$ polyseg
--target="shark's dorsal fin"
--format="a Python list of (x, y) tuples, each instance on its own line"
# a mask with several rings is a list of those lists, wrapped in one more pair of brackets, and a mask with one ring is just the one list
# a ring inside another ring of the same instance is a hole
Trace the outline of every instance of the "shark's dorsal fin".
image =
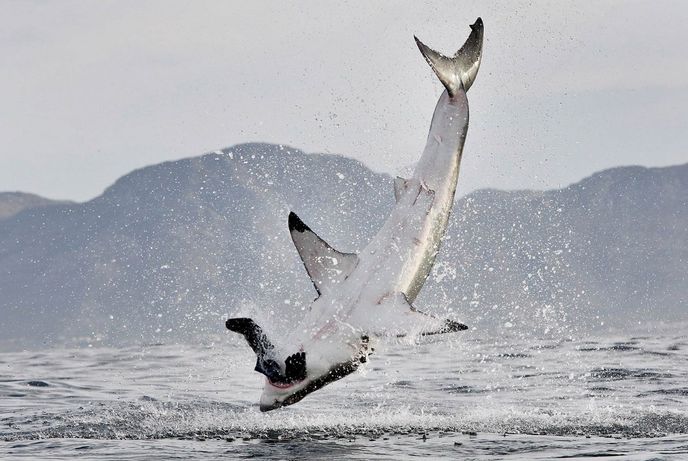
[(339, 252), (322, 239), (305, 224), (295, 213), (291, 212), (288, 220), (291, 237), (318, 294), (322, 294), (348, 277), (358, 263), (358, 256), (355, 254)]
[(448, 319), (441, 319), (422, 312), (417, 309), (409, 302), (404, 293), (398, 292), (383, 298), (370, 308), (368, 323), (370, 329), (369, 333), (377, 336), (394, 337), (399, 338), (409, 336), (427, 336), (467, 330), (467, 325)]

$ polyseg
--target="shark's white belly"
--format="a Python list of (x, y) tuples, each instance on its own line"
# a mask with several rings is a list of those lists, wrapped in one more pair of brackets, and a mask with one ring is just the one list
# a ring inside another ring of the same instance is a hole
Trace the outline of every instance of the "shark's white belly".
[[(404, 293), (410, 302), (416, 298), (432, 268), (444, 234), (454, 199), (462, 151), (468, 123), (468, 103), (463, 92), (451, 99), (445, 90), (437, 103), (426, 147), (407, 188), (384, 226), (362, 253), (361, 270), (363, 280), (368, 276), (367, 282), (379, 290)], [(422, 189), (418, 192), (416, 186)]]

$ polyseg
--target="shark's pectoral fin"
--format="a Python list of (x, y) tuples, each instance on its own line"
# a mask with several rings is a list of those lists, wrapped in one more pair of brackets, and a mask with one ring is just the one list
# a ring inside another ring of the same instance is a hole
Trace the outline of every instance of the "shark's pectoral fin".
[(371, 319), (369, 323), (372, 334), (389, 337), (425, 336), (456, 332), (468, 329), (467, 325), (451, 320), (438, 318), (420, 311), (410, 304), (403, 293), (398, 293), (385, 298), (372, 308), (370, 313)]
[[(428, 330), (424, 330), (419, 333), (420, 336), (428, 336), (448, 333), (452, 333), (467, 330), (468, 326), (462, 323), (449, 319), (434, 319), (443, 322), (436, 329)], [(430, 315), (419, 311), (418, 314), (426, 316), (430, 316)]]
[(322, 294), (348, 277), (358, 263), (358, 256), (350, 253), (344, 253), (337, 251), (310, 229), (295, 213), (291, 212), (289, 216), (289, 228), (292, 239), (308, 273), (318, 293)]

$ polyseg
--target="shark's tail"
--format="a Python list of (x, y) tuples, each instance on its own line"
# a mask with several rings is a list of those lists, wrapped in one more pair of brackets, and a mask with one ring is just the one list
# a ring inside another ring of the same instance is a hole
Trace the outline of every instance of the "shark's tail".
[(243, 335), (251, 348), (257, 356), (255, 371), (264, 374), (272, 383), (283, 384), (287, 384), (302, 380), (306, 377), (306, 357), (304, 352), (298, 352), (288, 357), (284, 363), (284, 371), (276, 359), (275, 348), (263, 331), (251, 318), (233, 318), (226, 321), (226, 326), (229, 330)]
[(470, 26), (472, 31), (468, 38), (462, 47), (457, 51), (453, 57), (447, 57), (431, 49), (421, 42), (418, 38), (414, 36), (417, 44), (421, 52), (431, 67), (447, 90), (450, 96), (454, 96), (462, 86), (466, 92), (470, 88), (474, 81), (480, 66), (483, 40), (483, 32), (484, 28), (481, 18), (477, 18), (474, 24)]

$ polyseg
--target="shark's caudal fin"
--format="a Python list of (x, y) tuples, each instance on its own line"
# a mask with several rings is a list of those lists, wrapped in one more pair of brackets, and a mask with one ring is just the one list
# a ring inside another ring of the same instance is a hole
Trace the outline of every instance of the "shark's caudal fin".
[(289, 228), (292, 239), (318, 294), (322, 294), (345, 279), (352, 271), (358, 263), (358, 255), (339, 252), (333, 248), (310, 229), (295, 213), (291, 212), (288, 219)]
[(483, 22), (479, 17), (474, 24), (470, 26), (472, 31), (465, 43), (456, 53), (453, 57), (447, 57), (433, 50), (425, 45), (416, 37), (414, 37), (419, 48), (424, 57), (447, 90), (450, 96), (454, 96), (462, 86), (466, 92), (471, 87), (479, 69), (481, 60), (483, 37)]
[(257, 357), (255, 371), (264, 374), (272, 383), (281, 384), (287, 384), (305, 379), (306, 375), (306, 357), (305, 352), (298, 352), (288, 357), (285, 361), (284, 371), (283, 372), (279, 364), (275, 359), (274, 346), (269, 340), (260, 327), (251, 318), (233, 318), (226, 321), (226, 326), (229, 330), (243, 335), (249, 345), (255, 353)]
[(398, 293), (387, 298), (370, 309), (370, 333), (378, 336), (395, 337), (404, 337), (410, 335), (427, 336), (461, 331), (467, 329), (467, 325), (448, 319), (441, 319), (417, 310), (407, 299), (403, 293)]

